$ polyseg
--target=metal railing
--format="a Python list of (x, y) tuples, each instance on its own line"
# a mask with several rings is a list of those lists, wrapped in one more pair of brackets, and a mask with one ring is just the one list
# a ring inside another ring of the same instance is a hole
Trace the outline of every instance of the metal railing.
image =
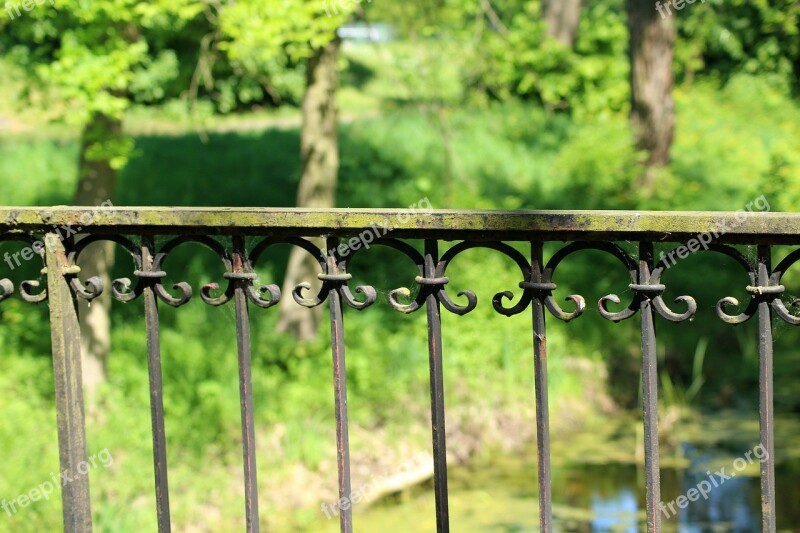
[[(691, 319), (698, 309), (691, 295), (676, 298), (685, 311), (673, 312), (662, 298), (666, 288), (661, 279), (672, 254), (655, 255), (655, 245), (697, 241), (699, 235), (714, 235), (692, 250), (724, 254), (743, 267), (749, 279), (749, 300), (736, 315), (728, 312), (740, 303), (730, 296), (719, 301), (715, 310), (723, 321), (736, 325), (758, 316), (760, 371), (760, 440), (769, 457), (761, 463), (762, 532), (775, 532), (772, 323), (774, 315), (795, 326), (800, 320), (781, 299), (783, 273), (800, 259), (800, 249), (793, 250), (773, 268), (772, 245), (800, 245), (800, 214), (760, 213), (741, 218), (738, 213), (694, 212), (546, 212), (430, 211), (411, 214), (393, 210), (357, 210), (116, 208), (111, 216), (98, 217), (89, 208), (0, 208), (0, 241), (45, 242), (32, 248), (44, 259), (47, 288), (36, 294), (37, 281), (23, 281), (18, 288), (22, 298), (33, 303), (49, 300), (61, 469), (71, 475), (87, 459), (77, 300), (97, 298), (105, 289), (98, 277), (81, 282), (77, 262), (83, 250), (96, 241), (113, 241), (130, 254), (137, 266), (131, 277), (114, 280), (110, 289), (114, 298), (125, 303), (142, 298), (146, 325), (158, 531), (171, 531), (162, 384), (158, 300), (177, 308), (190, 300), (194, 291), (186, 282), (175, 284), (176, 297), (163, 287), (165, 258), (178, 246), (190, 242), (206, 245), (224, 262), (228, 286), (215, 297), (216, 283), (202, 286), (199, 297), (214, 307), (234, 301), (237, 333), (247, 532), (259, 532), (249, 313), (250, 305), (269, 309), (282, 298), (278, 284), (255, 287), (254, 264), (270, 246), (285, 244), (301, 247), (319, 262), (321, 289), (313, 295), (310, 284), (302, 283), (291, 294), (297, 303), (310, 308), (329, 301), (340, 498), (350, 495), (350, 471), (343, 307), (364, 310), (376, 302), (376, 290), (369, 286), (350, 287), (348, 265), (359, 252), (358, 236), (373, 231), (377, 223), (391, 219), (391, 234), (378, 238), (371, 244), (389, 247), (408, 257), (418, 270), (416, 294), (404, 287), (389, 292), (391, 307), (406, 314), (425, 308), (427, 313), (436, 517), (438, 532), (449, 532), (441, 308), (461, 316), (475, 309), (478, 297), (470, 290), (458, 293), (467, 302), (459, 305), (447, 292), (447, 267), (464, 250), (487, 247), (512, 259), (520, 269), (519, 286), (493, 296), (494, 310), (509, 317), (531, 309), (533, 330), (540, 530), (552, 531), (550, 449), (547, 374), (546, 311), (563, 322), (578, 318), (587, 307), (583, 297), (571, 294), (572, 310), (563, 310), (553, 297), (555, 272), (565, 258), (583, 249), (610, 253), (629, 273), (632, 298), (627, 306), (615, 312), (608, 307), (621, 301), (614, 293), (599, 299), (598, 312), (613, 323), (639, 315), (641, 322), (643, 416), (645, 451), (647, 532), (660, 532), (660, 495), (655, 318), (660, 317), (676, 323)], [(86, 532), (92, 529), (88, 476), (73, 476), (76, 481), (62, 487), (64, 531)], [(341, 532), (353, 532), (351, 506), (340, 512)], [(567, 242), (545, 262), (543, 247), (546, 242)], [(757, 245), (756, 259), (752, 261), (732, 244)], [(0, 280), (0, 301), (16, 291), (11, 280)], [(627, 253), (619, 241), (638, 242), (638, 254)], [(81, 235), (62, 234), (59, 228), (80, 228)], [(520, 243), (529, 248), (528, 256), (519, 251)], [(441, 253), (440, 243), (454, 241)], [(323, 236), (325, 247), (313, 244)], [(678, 257), (688, 251), (678, 246)], [(156, 237), (166, 242), (157, 248)]]

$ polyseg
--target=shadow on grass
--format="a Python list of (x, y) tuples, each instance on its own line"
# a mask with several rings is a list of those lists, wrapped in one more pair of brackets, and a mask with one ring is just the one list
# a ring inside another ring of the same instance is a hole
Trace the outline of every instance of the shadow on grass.
[(285, 207), (294, 205), (300, 169), (299, 150), (299, 133), (295, 130), (274, 129), (261, 132), (211, 134), (205, 142), (194, 133), (177, 136), (143, 136), (136, 139), (137, 156), (130, 161), (118, 178), (118, 205), (179, 206)]

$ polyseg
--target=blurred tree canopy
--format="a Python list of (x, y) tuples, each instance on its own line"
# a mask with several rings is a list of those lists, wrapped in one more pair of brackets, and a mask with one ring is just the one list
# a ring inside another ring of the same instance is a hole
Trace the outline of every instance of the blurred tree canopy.
[[(626, 15), (625, 1), (583, 2), (571, 46), (548, 32), (548, 20), (562, 16), (540, 0), (443, 0), (435, 2), (314, 2), (187, 0), (143, 2), (132, 0), (79, 1), (65, 0), (52, 7), (42, 6), (15, 18), (0, 17), (0, 53), (32, 75), (29, 86), (40, 102), (46, 98), (53, 116), (81, 123), (97, 110), (118, 117), (132, 102), (148, 105), (182, 97), (207, 101), (220, 113), (260, 106), (300, 105), (305, 87), (304, 65), (314, 49), (329, 41), (337, 28), (354, 19), (394, 26), (402, 38), (424, 39), (434, 43), (459, 42), (459, 55), (448, 59), (464, 65), (464, 97), (471, 101), (520, 99), (537, 101), (551, 109), (592, 115), (625, 110), (629, 102)], [(674, 68), (680, 82), (711, 75), (724, 83), (737, 73), (764, 74), (776, 88), (795, 94), (800, 90), (800, 6), (793, 0), (713, 0), (673, 13), (678, 26)]]
[[(178, 78), (181, 57), (174, 45), (189, 28), (189, 23), (202, 12), (202, 4), (188, 0), (158, 0), (151, 2), (120, 0), (89, 2), (78, 0), (63, 0), (54, 9), (47, 5), (23, 13), (18, 19), (0, 18), (0, 52), (14, 63), (22, 67), (29, 78), (25, 95), (45, 106), (53, 118), (84, 126), (97, 113), (118, 121), (134, 101), (153, 102), (164, 98), (171, 83)], [(114, 136), (98, 135), (88, 155), (93, 159), (109, 159), (114, 168), (121, 168), (131, 149), (130, 141)]]

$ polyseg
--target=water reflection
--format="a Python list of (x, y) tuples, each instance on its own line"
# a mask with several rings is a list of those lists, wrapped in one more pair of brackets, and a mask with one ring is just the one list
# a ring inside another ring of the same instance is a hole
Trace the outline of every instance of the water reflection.
[(594, 531), (607, 531), (612, 530), (627, 533), (637, 533), (637, 517), (638, 505), (636, 492), (626, 488), (622, 488), (617, 496), (609, 498), (604, 498), (596, 492), (592, 493), (591, 504), (591, 509), (596, 517), (592, 521), (592, 527)]
[[(759, 483), (757, 479), (739, 477), (726, 480), (723, 484), (709, 491), (706, 498), (700, 498), (696, 502), (692, 502), (684, 509), (678, 509), (678, 515), (679, 533), (703, 533), (710, 530), (708, 525), (725, 525), (728, 531), (739, 533), (754, 531), (759, 531), (760, 518), (757, 507), (759, 488)], [(709, 479), (704, 472), (691, 471), (686, 473), (682, 486), (683, 494), (696, 487), (701, 482)]]
[[(755, 533), (760, 531), (760, 498), (759, 465), (757, 460), (739, 472), (731, 466), (752, 446), (742, 435), (748, 434), (735, 423), (715, 420), (714, 435), (727, 435), (729, 440), (701, 440), (662, 451), (661, 495), (664, 505), (673, 502), (674, 513), (662, 513), (662, 532), (667, 533)], [(624, 451), (636, 447), (631, 436), (629, 441), (599, 438), (596, 432), (587, 432), (585, 447), (578, 435), (570, 435), (569, 446), (556, 448), (563, 459), (553, 463), (552, 483), (554, 530), (559, 533), (636, 533), (646, 531), (644, 473)], [(535, 450), (530, 450), (521, 456), (494, 456), (491, 461), (451, 470), (449, 495), (451, 530), (460, 533), (533, 533), (538, 531)], [(386, 502), (371, 509), (356, 510), (356, 530), (386, 533), (426, 533), (436, 529), (432, 495), (429, 487), (413, 491), (398, 500)], [(780, 533), (800, 533), (800, 450), (789, 447), (776, 451), (776, 490), (777, 528)], [(687, 494), (724, 466), (726, 475), (737, 473), (716, 486), (680, 509), (676, 498)], [(800, 442), (798, 426), (791, 426), (791, 431), (781, 435), (777, 442), (790, 444)], [(313, 528), (314, 533), (338, 533), (338, 524), (331, 520)], [(586, 464), (600, 457), (603, 464)], [(675, 453), (672, 463), (665, 456)], [(574, 452), (565, 458), (565, 449)]]
[[(678, 533), (707, 533), (723, 531), (733, 533), (756, 532), (760, 530), (760, 494), (758, 477), (732, 476), (706, 492), (705, 497), (700, 493), (694, 493), (695, 501), (683, 501), (684, 509), (678, 505), (677, 498), (698, 487), (704, 481), (709, 482), (708, 461), (713, 458), (706, 455), (695, 460), (685, 469), (662, 469), (662, 499), (661, 516), (665, 531), (674, 531)], [(634, 465), (573, 465), (563, 472), (568, 480), (562, 500), (567, 504), (562, 514), (558, 531), (578, 531), (636, 533), (644, 529), (645, 495), (639, 484), (640, 473)], [(571, 515), (569, 509), (591, 509), (590, 530), (580, 527), (581, 517)]]

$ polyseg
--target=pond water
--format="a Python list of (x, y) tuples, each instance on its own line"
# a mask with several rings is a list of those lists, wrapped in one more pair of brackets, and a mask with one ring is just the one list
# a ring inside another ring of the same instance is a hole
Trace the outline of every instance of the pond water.
[[(718, 417), (706, 424), (700, 423), (677, 436), (670, 445), (662, 445), (662, 528), (664, 532), (687, 533), (726, 532), (739, 533), (760, 531), (760, 506), (759, 455), (764, 455), (757, 445), (757, 423), (743, 422), (737, 417), (727, 419)], [(637, 533), (645, 530), (645, 509), (644, 474), (637, 452), (635, 423), (619, 422), (588, 430), (553, 444), (553, 500), (554, 530), (560, 532), (608, 532)], [(453, 468), (449, 474), (451, 531), (459, 533), (487, 532), (508, 533), (538, 532), (535, 451), (513, 456), (497, 456), (464, 468)], [(421, 487), (408, 494), (398, 495), (368, 509), (355, 508), (354, 525), (356, 531), (388, 533), (422, 533), (436, 530), (431, 487)], [(777, 441), (784, 444), (776, 448), (776, 485), (779, 532), (800, 532), (800, 455), (791, 447), (800, 445), (800, 426), (795, 419), (782, 422)], [(338, 531), (337, 521), (331, 520), (320, 526), (317, 531)], [(683, 501), (682, 509), (676, 499), (682, 495), (694, 496), (695, 502)]]

